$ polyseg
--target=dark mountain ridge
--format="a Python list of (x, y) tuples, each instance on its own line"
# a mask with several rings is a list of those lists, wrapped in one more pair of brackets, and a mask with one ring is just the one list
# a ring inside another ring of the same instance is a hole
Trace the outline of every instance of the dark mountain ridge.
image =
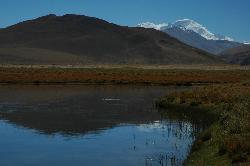
[(244, 65), (250, 65), (250, 45), (248, 44), (238, 47), (229, 49), (221, 53), (221, 57), (227, 61), (228, 63)]
[(195, 48), (189, 46), (166, 34), (166, 33), (151, 29), (139, 28), (137, 27), (133, 28), (117, 25), (97, 18), (79, 15), (68, 14), (63, 16), (49, 15), (32, 20), (25, 21), (9, 27), (0, 30), (0, 63), (17, 64), (206, 64), (223, 63), (220, 59), (210, 54)]

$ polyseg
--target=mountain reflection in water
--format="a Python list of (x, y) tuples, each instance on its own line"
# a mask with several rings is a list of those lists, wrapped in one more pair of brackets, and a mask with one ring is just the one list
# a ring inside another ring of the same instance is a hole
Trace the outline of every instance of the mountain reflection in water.
[(178, 111), (170, 114), (162, 114), (154, 106), (154, 101), (160, 97), (170, 92), (184, 89), (186, 88), (166, 87), (124, 86), (4, 86), (0, 88), (0, 144), (1, 148), (0, 153), (0, 165), (65, 165), (123, 165), (158, 165), (173, 164), (180, 165), (186, 157), (190, 147), (197, 133), (207, 126), (207, 124), (202, 123), (200, 117), (192, 119), (190, 115), (178, 116)]

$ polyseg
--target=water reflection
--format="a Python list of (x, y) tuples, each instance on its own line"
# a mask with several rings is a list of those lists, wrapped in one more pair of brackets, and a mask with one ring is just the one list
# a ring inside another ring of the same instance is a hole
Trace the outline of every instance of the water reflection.
[(206, 127), (200, 120), (192, 119), (193, 115), (180, 114), (175, 111), (162, 114), (154, 106), (154, 100), (163, 95), (171, 91), (182, 90), (182, 88), (166, 87), (96, 86), (46, 86), (32, 87), (34, 86), (8, 87), (0, 87), (0, 147), (0, 165), (65, 165), (122, 165), (181, 165), (186, 156), (195, 137), (195, 134)]

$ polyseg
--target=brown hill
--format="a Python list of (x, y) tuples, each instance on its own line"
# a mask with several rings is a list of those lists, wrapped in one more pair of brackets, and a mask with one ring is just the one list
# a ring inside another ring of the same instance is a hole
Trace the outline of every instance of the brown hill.
[(233, 64), (250, 65), (250, 45), (245, 45), (238, 47), (227, 50), (221, 53), (221, 57), (227, 61), (228, 62)]
[(50, 15), (23, 22), (0, 30), (0, 63), (17, 64), (206, 64), (223, 63), (220, 59), (210, 54), (182, 43), (176, 39), (171, 37), (165, 33), (150, 29), (125, 27), (116, 25), (96, 18), (78, 15), (65, 15), (63, 16)]

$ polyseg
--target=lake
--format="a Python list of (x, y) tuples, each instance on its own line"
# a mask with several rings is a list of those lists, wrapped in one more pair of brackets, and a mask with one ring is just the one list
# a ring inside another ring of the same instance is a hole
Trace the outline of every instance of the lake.
[(0, 166), (54, 166), (58, 165), (63, 166), (118, 166), (129, 166), (127, 165), (144, 166), (181, 165), (186, 158), (197, 133), (203, 130), (207, 125), (199, 118), (192, 118), (191, 114), (185, 115), (182, 111), (178, 112), (164, 113), (156, 108), (154, 103), (158, 98), (171, 92), (187, 89), (186, 87), (137, 86), (119, 86), (69, 85), (65, 86), (61, 85), (43, 85), (39, 86), (25, 85), (16, 85), (11, 86), (3, 85), (0, 90)]

